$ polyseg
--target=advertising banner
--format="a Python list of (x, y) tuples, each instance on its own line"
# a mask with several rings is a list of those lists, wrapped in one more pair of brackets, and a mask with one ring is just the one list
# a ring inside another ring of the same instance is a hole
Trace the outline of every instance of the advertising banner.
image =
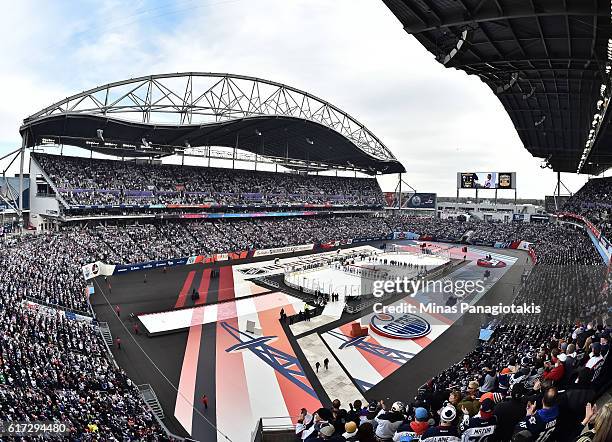
[(394, 232), (393, 235), (393, 239), (408, 240), (418, 240), (420, 237), (420, 235), (416, 233), (410, 232)]
[(357, 243), (368, 242), (386, 240), (393, 239), (393, 234), (389, 234), (391, 235), (386, 236), (368, 237), (356, 238), (352, 240), (352, 243)]
[(530, 250), (530, 248), (532, 244), (531, 242), (524, 241), (520, 241), (516, 248), (516, 249), (520, 250), (524, 250), (526, 251)]
[(94, 278), (99, 275), (99, 270), (100, 272), (99, 266), (97, 262), (92, 263), (88, 264), (82, 266), (82, 272), (85, 280), (88, 280)]
[(255, 250), (253, 256), (256, 257), (276, 255), (281, 254), (285, 254), (299, 252), (313, 250), (315, 244), (306, 244), (304, 245), (300, 245), (283, 247), (268, 249)]
[(137, 271), (177, 266), (182, 265), (186, 265), (189, 258), (179, 258), (177, 259), (173, 259), (157, 261), (152, 261), (143, 263), (139, 263), (126, 265), (119, 265), (115, 266), (113, 274), (119, 274), (133, 271)]
[(241, 251), (237, 252), (231, 252), (227, 254), (229, 260), (238, 260), (245, 259), (253, 255), (253, 251)]
[(81, 315), (70, 311), (66, 311), (55, 308), (50, 307), (30, 301), (24, 300), (23, 303), (24, 307), (31, 311), (34, 311), (39, 314), (43, 314), (52, 317), (62, 316), (70, 320), (75, 320), (88, 322), (92, 322), (93, 318), (89, 316)]
[(109, 276), (114, 274), (115, 266), (116, 265), (106, 264), (100, 261), (96, 261), (96, 262), (84, 265), (82, 268), (82, 272), (85, 280), (92, 279), (100, 275), (105, 276)]
[(436, 207), (437, 194), (433, 193), (415, 193), (406, 200), (402, 199), (402, 206), (407, 208), (422, 209), (435, 209)]
[[(402, 208), (415, 209), (435, 209), (437, 202), (437, 193), (416, 193), (402, 192)], [(384, 192), (386, 207), (397, 208), (399, 203), (398, 198), (398, 193), (394, 192)]]

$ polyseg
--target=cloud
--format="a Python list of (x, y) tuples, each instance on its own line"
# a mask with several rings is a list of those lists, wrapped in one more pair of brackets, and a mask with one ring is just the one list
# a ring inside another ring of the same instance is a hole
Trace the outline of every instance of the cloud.
[[(477, 78), (456, 70), (443, 68), (414, 38), (406, 34), (399, 22), (382, 2), (367, 0), (312, 0), (306, 1), (262, 0), (258, 1), (232, 0), (157, 2), (123, 2), (109, 0), (100, 2), (88, 1), (76, 8), (51, 2), (21, 2), (2, 19), (3, 57), (14, 61), (1, 73), (0, 93), (8, 98), (0, 103), (0, 152), (19, 143), (17, 129), (23, 117), (64, 96), (111, 81), (156, 73), (191, 71), (227, 72), (256, 76), (285, 83), (312, 93), (340, 107), (371, 129), (407, 167), (406, 180), (420, 191), (432, 191), (442, 195), (454, 195), (457, 171), (483, 170), (517, 171), (520, 197), (540, 197), (553, 191), (556, 177), (552, 171), (539, 169), (539, 162), (524, 149), (509, 118), (493, 93)], [(564, 176), (574, 190), (584, 182), (584, 177)], [(381, 180), (385, 190), (393, 190), (395, 176)]]

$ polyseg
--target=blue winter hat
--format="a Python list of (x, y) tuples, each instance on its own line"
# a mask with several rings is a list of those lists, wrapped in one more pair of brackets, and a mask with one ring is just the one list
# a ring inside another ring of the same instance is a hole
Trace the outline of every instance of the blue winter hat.
[(415, 411), (415, 416), (416, 420), (421, 421), (425, 421), (427, 420), (429, 416), (428, 413), (426, 409), (422, 407), (418, 407)]

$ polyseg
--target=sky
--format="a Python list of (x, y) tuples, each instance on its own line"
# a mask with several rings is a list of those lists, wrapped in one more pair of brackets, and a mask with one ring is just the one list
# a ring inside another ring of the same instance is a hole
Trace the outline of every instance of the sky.
[[(121, 0), (39, 1), (21, 0), (4, 9), (0, 22), (0, 52), (3, 62), (0, 81), (0, 157), (20, 146), (19, 127), (23, 118), (60, 99), (101, 84), (144, 75), (188, 71), (226, 72), (264, 78), (293, 86), (327, 100), (355, 117), (382, 140), (407, 169), (404, 180), (418, 192), (434, 192), (442, 196), (455, 196), (457, 171), (517, 171), (518, 198), (542, 198), (553, 193), (557, 176), (551, 169), (540, 169), (540, 161), (525, 150), (507, 114), (491, 90), (479, 79), (457, 70), (445, 68), (409, 34), (381, 0), (183, 0), (167, 1)], [(562, 179), (571, 192), (577, 191), (586, 180), (586, 176), (563, 174)], [(390, 176), (379, 180), (384, 191), (393, 191), (398, 177)], [(0, 162), (0, 169), (7, 167), (8, 159)]]

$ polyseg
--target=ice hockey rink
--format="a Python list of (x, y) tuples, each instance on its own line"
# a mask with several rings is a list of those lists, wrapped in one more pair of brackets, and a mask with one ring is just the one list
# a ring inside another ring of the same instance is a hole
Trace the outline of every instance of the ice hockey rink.
[[(292, 286), (328, 294), (336, 293), (342, 299), (347, 296), (353, 296), (370, 295), (371, 291), (363, 292), (364, 287), (369, 287), (368, 281), (399, 275), (409, 278), (418, 277), (419, 273), (441, 266), (449, 262), (448, 258), (440, 256), (409, 251), (389, 252), (376, 253), (364, 259), (353, 259), (351, 264), (345, 265), (337, 262), (321, 267), (291, 272), (285, 275), (285, 283)], [(386, 275), (384, 269), (379, 269), (383, 267), (387, 268), (392, 260), (398, 270), (392, 275)]]

